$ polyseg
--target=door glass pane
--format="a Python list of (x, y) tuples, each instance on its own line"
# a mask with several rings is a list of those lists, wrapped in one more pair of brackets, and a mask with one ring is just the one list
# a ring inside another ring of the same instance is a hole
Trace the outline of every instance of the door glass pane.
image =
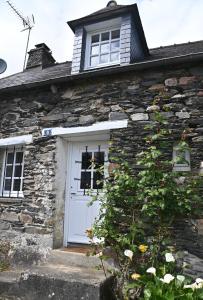
[(104, 32), (106, 33), (102, 33), (101, 36), (101, 41), (105, 41), (109, 40), (110, 33), (108, 32)]
[(111, 62), (114, 62), (119, 61), (119, 53), (111, 53)]
[(15, 166), (14, 178), (15, 177), (21, 177), (22, 170), (22, 166), (21, 165), (19, 166)]
[(4, 177), (12, 177), (12, 175), (13, 167), (11, 166), (7, 166), (6, 169), (6, 176)]
[(81, 172), (81, 176), (80, 189), (90, 189), (91, 187), (91, 172), (87, 172), (83, 171), (85, 172)]
[(103, 55), (101, 55), (100, 60), (100, 62), (101, 64), (108, 63), (109, 59), (109, 55), (107, 54)]
[(11, 179), (5, 179), (5, 185), (4, 190), (9, 191), (11, 190)]
[(16, 152), (16, 163), (22, 163), (23, 157), (23, 152)]
[(90, 65), (93, 67), (98, 65), (99, 63), (99, 56), (93, 56), (95, 57), (91, 57), (90, 61)]
[(19, 179), (14, 179), (14, 183), (13, 188), (14, 191), (20, 191), (20, 186), (21, 180)]
[(120, 38), (120, 30), (115, 30), (111, 32), (111, 38), (114, 39)]
[(103, 181), (104, 175), (100, 172), (96, 171), (95, 173), (94, 171), (93, 178), (93, 189), (102, 189), (103, 187)]
[(87, 169), (91, 168), (92, 162), (92, 152), (83, 152), (82, 155), (82, 164), (81, 168), (86, 170)]
[(94, 152), (94, 157), (95, 169), (102, 167), (104, 164), (104, 152)]
[(93, 35), (91, 41), (92, 39), (92, 43), (96, 43), (99, 42), (99, 34), (95, 35)]
[(8, 153), (7, 156), (7, 164), (13, 164), (14, 157), (14, 153)]
[(111, 51), (119, 51), (120, 47), (120, 42), (118, 41), (113, 41), (115, 42), (111, 42)]
[(91, 55), (98, 55), (99, 53), (99, 45), (93, 45), (91, 51)]

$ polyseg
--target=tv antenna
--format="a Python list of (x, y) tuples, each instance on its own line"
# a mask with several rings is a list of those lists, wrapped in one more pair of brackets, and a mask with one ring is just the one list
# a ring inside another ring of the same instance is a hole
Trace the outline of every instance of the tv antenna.
[(28, 17), (25, 18), (15, 7), (11, 2), (12, 1), (8, 1), (10, 0), (6, 1), (10, 7), (14, 12), (21, 20), (23, 23), (24, 28), (21, 32), (29, 30), (28, 31), (27, 43), (26, 45), (25, 56), (24, 61), (23, 70), (25, 69), (27, 54), (29, 44), (30, 36), (31, 31), (34, 26), (35, 22), (35, 20), (33, 14), (31, 19)]

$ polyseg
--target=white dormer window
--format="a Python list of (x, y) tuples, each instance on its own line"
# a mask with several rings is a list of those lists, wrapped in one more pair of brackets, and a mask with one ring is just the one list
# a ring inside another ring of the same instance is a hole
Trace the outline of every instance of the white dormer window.
[(114, 29), (103, 31), (91, 33), (88, 34), (87, 41), (86, 65), (86, 68), (91, 68), (100, 67), (113, 64), (119, 64), (120, 60), (120, 28), (114, 28)]

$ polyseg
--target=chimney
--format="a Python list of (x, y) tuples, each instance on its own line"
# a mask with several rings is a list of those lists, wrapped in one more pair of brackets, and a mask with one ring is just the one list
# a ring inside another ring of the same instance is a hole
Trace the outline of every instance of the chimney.
[(30, 50), (28, 54), (29, 54), (27, 64), (26, 69), (29, 69), (34, 67), (41, 66), (42, 68), (42, 69), (54, 64), (55, 62), (55, 60), (52, 55), (51, 51), (48, 46), (44, 43), (39, 44), (35, 45), (35, 49)]

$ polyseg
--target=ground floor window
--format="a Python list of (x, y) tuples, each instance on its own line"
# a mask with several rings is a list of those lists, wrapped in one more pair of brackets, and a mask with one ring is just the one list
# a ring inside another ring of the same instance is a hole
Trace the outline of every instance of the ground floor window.
[(8, 147), (8, 148), (0, 150), (0, 162), (1, 168), (0, 166), (1, 178), (1, 191), (0, 196), (3, 197), (23, 197), (23, 184), (24, 174), (23, 176), (24, 168), (24, 151), (23, 147)]

